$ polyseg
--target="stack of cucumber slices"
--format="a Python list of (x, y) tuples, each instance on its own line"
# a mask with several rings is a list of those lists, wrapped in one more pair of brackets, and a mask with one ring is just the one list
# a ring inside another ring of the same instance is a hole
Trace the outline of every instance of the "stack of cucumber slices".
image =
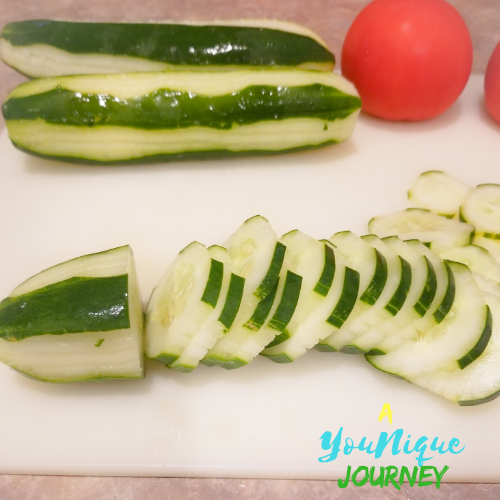
[[(500, 185), (483, 185), (470, 189), (441, 172), (423, 173), (409, 194), (416, 208), (370, 220), (371, 234), (359, 237), (348, 231), (337, 233), (326, 240), (317, 240), (296, 229), (278, 237), (265, 217), (254, 216), (241, 225), (223, 246), (209, 246), (194, 241), (180, 252), (152, 293), (145, 315), (144, 350), (146, 356), (178, 371), (189, 372), (201, 364), (233, 369), (245, 366), (259, 354), (277, 363), (293, 362), (312, 348), (322, 351), (364, 355), (373, 367), (427, 389), (463, 406), (487, 402), (500, 395), (500, 260), (475, 240), (480, 238), (500, 247)], [(0, 305), (0, 359), (17, 370), (43, 380), (67, 381), (97, 378), (142, 376), (142, 306), (129, 247), (125, 247), (76, 259), (44, 271), (16, 288)]]
[(19, 86), (11, 92), (2, 108), (11, 141), (18, 149), (38, 156), (73, 162), (97, 164), (138, 163), (248, 155), (276, 154), (326, 146), (346, 140), (351, 135), (362, 104), (354, 86), (332, 70), (335, 60), (323, 41), (313, 32), (295, 24), (275, 21), (218, 23), (205, 25), (163, 23), (159, 24), (96, 23), (37, 20), (9, 23), (0, 35), (0, 57), (9, 65), (27, 75), (39, 79)]

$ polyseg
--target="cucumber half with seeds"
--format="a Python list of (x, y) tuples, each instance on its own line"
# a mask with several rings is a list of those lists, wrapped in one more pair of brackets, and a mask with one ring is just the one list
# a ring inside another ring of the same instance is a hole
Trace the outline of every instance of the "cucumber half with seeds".
[(101, 74), (150, 71), (211, 69), (221, 71), (256, 67), (297, 68), (332, 71), (335, 60), (323, 41), (313, 32), (299, 25), (282, 21), (231, 21), (208, 24), (181, 24), (167, 23), (155, 24), (75, 22), (48, 20), (30, 20), (6, 24), (0, 37), (0, 56), (4, 62), (30, 77), (45, 77), (78, 74)]
[(11, 295), (0, 303), (0, 360), (20, 372), (41, 380), (56, 382), (66, 382), (95, 379), (118, 378), (142, 378), (144, 374), (142, 354), (142, 303), (136, 277), (132, 251), (126, 246), (104, 252), (80, 257), (47, 269), (18, 286)]
[(313, 71), (263, 71), (255, 70), (226, 73), (186, 72), (146, 73), (57, 77), (32, 81), (17, 87), (9, 96), (2, 109), (12, 143), (20, 149), (38, 156), (83, 163), (119, 163), (152, 162), (188, 159), (205, 159), (235, 155), (274, 154), (325, 146), (346, 140), (351, 135), (361, 104), (353, 85), (338, 74)]

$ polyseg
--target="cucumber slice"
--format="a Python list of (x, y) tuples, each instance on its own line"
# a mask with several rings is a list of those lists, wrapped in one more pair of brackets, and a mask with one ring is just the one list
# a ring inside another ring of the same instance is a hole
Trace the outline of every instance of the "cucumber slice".
[(416, 376), (441, 370), (448, 371), (463, 369), (479, 357), (486, 347), (490, 338), (492, 329), (492, 318), (490, 310), (483, 300), (482, 294), (476, 283), (470, 270), (464, 265), (453, 262), (448, 262), (448, 266), (452, 270), (456, 286), (456, 293), (454, 303), (450, 313), (441, 323), (422, 335), (406, 341), (397, 348), (383, 356), (366, 356), (367, 360), (378, 369), (405, 379), (410, 379)]
[(496, 240), (500, 240), (500, 185), (496, 184), (484, 184), (478, 186), (472, 191), (463, 204), (460, 209), (460, 219), (474, 225), (479, 236)]
[(438, 251), (453, 247), (465, 245), (471, 243), (474, 236), (474, 226), (438, 215), (426, 210), (413, 208), (392, 214), (373, 218), (369, 223), (369, 230), (373, 233), (380, 237), (397, 236), (404, 240), (416, 239), (424, 243), (434, 251)]
[(481, 275), (490, 280), (500, 283), (500, 265), (487, 250), (476, 245), (471, 244), (460, 247), (452, 248), (439, 252), (441, 258), (462, 263), (466, 265), (473, 273)]
[[(179, 357), (166, 367), (185, 372), (191, 372), (220, 337), (224, 335), (225, 330), (235, 316), (239, 308), (243, 286), (239, 285), (243, 279), (234, 274), (229, 254), (226, 248), (214, 245), (207, 249), (211, 262), (209, 277), (201, 300), (214, 308), (187, 343)], [(235, 284), (240, 287), (240, 292), (235, 291)]]
[[(285, 335), (281, 335), (260, 353), (276, 362), (292, 362), (302, 355), (310, 348), (317, 344), (319, 340), (331, 333), (332, 329), (331, 321), (339, 322), (348, 316), (356, 301), (358, 292), (359, 276), (356, 272), (346, 268), (339, 256), (335, 254), (335, 250), (332, 244), (325, 241), (319, 242), (297, 231), (284, 235), (282, 240), (286, 245), (292, 261), (298, 261), (294, 269), (303, 277), (301, 292), (293, 317), (286, 327)], [(305, 248), (301, 249), (301, 240), (305, 240)], [(349, 272), (354, 273), (355, 278), (351, 278)]]
[(289, 152), (300, 149), (324, 146), (346, 140), (352, 132), (360, 107), (360, 100), (353, 85), (337, 74), (302, 70), (255, 71), (211, 72), (177, 72), (55, 77), (26, 83), (14, 89), (2, 108), (12, 142), (19, 149), (43, 157), (87, 163), (108, 163), (153, 162), (184, 159), (203, 159), (223, 156)]
[(11, 295), (0, 303), (0, 361), (27, 375), (44, 381), (63, 382), (112, 378), (142, 378), (144, 374), (142, 354), (142, 303), (138, 286), (131, 247), (126, 246), (99, 253), (88, 255), (62, 263), (38, 274), (18, 286)]
[(460, 207), (464, 202), (472, 189), (468, 185), (452, 177), (441, 171), (429, 171), (422, 173), (408, 193), (408, 197), (411, 202), (419, 208), (425, 209), (448, 218), (452, 218), (459, 213)]
[(4, 62), (26, 75), (33, 77), (44, 77), (80, 74), (103, 74), (143, 71), (150, 71), (211, 69), (216, 71), (265, 66), (276, 68), (293, 67), (329, 71), (333, 69), (335, 60), (323, 41), (313, 32), (303, 27), (287, 22), (258, 21), (248, 22), (238, 20), (211, 24), (175, 24), (171, 23), (153, 24), (76, 22), (45, 20), (31, 20), (9, 23), (4, 27), (0, 40), (0, 56)]
[(481, 236), (475, 235), (473, 242), (473, 244), (481, 247), (487, 250), (493, 257), (497, 263), (500, 263), (500, 240), (488, 238)]
[(282, 268), (286, 247), (278, 241), (277, 236), (267, 220), (259, 215), (247, 220), (228, 240), (227, 245), (232, 267), (235, 274), (245, 279), (243, 290), (234, 279), (230, 286), (234, 285), (234, 291), (229, 290), (226, 301), (229, 305), (235, 296), (241, 304), (235, 315), (228, 314), (229, 322), (223, 316), (222, 323), (226, 322), (225, 334), (214, 345), (207, 353), (202, 362), (208, 366), (219, 365), (229, 368), (243, 366), (247, 361), (236, 357), (236, 352), (251, 336), (258, 332), (267, 319), (273, 305), (277, 289), (277, 284)]
[(500, 349), (500, 298), (485, 293), (484, 299), (491, 311), (493, 320), (491, 337), (482, 354), (472, 363), (462, 370), (447, 371), (443, 370), (420, 375), (409, 378), (409, 381), (462, 406), (472, 406), (492, 401), (500, 395)]
[(169, 268), (158, 285), (153, 291), (146, 310), (145, 336), (146, 342), (146, 356), (164, 364), (169, 365), (178, 359), (197, 333), (200, 327), (209, 317), (218, 301), (223, 279), (223, 263), (212, 258), (206, 247), (198, 242), (193, 242), (181, 251), (174, 262)]
[(386, 284), (378, 299), (372, 306), (367, 308), (356, 316), (352, 314), (340, 330), (332, 334), (329, 344), (336, 349), (349, 354), (356, 354), (366, 352), (358, 347), (357, 340), (375, 327), (392, 318), (398, 313), (405, 303), (412, 280), (412, 271), (409, 263), (395, 253), (382, 241), (374, 235), (367, 235), (360, 238), (365, 242), (377, 250), (385, 259), (388, 271)]
[(361, 351), (383, 353), (380, 347), (384, 340), (417, 321), (425, 315), (431, 306), (437, 291), (437, 280), (435, 271), (430, 261), (415, 248), (396, 237), (387, 237), (382, 240), (392, 251), (409, 264), (411, 271), (411, 283), (407, 293), (407, 297), (402, 307), (393, 317), (358, 337), (353, 344)]
[[(391, 352), (405, 341), (419, 336), (422, 337), (432, 328), (441, 322), (448, 314), (453, 304), (455, 295), (455, 284), (453, 274), (445, 262), (436, 254), (423, 244), (417, 240), (409, 240), (404, 243), (424, 257), (435, 273), (436, 283), (436, 289), (434, 297), (430, 305), (423, 316), (415, 321), (411, 322), (404, 327), (399, 329), (392, 335), (387, 336), (376, 348), (378, 352), (372, 352), (369, 354), (381, 354)], [(413, 305), (413, 306), (420, 315), (425, 309), (428, 297)], [(433, 285), (429, 283), (429, 288), (424, 291), (423, 295), (433, 289)], [(432, 272), (428, 272), (428, 280), (433, 281)]]
[[(335, 351), (345, 348), (349, 341), (355, 338), (355, 334), (349, 329), (357, 317), (363, 318), (374, 304), (378, 304), (386, 291), (389, 273), (387, 259), (380, 251), (350, 232), (346, 231), (334, 234), (329, 240), (334, 244), (348, 266), (358, 273), (359, 281), (354, 281), (358, 286), (358, 296), (354, 306), (348, 315), (340, 322), (336, 322), (334, 313), (327, 321), (338, 328), (316, 345), (316, 349), (322, 351)], [(351, 349), (344, 349), (344, 352), (359, 352), (356, 348)]]

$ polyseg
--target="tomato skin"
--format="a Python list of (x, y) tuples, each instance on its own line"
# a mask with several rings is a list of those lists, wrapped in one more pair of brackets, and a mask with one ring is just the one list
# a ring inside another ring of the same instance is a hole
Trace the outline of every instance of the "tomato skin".
[(485, 96), (485, 102), (487, 110), (490, 115), (496, 122), (500, 123), (500, 43), (498, 43), (492, 53), (488, 62), (485, 74), (484, 86)]
[(463, 91), (471, 72), (473, 52), (471, 38), (466, 24), (456, 9), (443, 0), (374, 0), (361, 11), (349, 29), (342, 50), (341, 65), (343, 75), (354, 84), (360, 94), (365, 112), (388, 120), (427, 120), (439, 115), (451, 106)]

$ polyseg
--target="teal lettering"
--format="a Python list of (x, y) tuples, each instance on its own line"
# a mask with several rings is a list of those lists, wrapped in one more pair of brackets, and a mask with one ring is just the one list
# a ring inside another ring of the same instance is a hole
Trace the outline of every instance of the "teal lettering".
[(440, 455), (441, 454), (445, 453), (449, 450), (447, 449), (444, 450), (442, 449), (445, 444), (444, 440), (438, 448), (437, 445), (438, 437), (435, 437), (430, 446), (430, 450), (434, 451), (438, 451)]
[[(352, 477), (352, 483), (356, 486), (363, 486), (368, 480), (368, 467), (364, 466), (359, 466), (353, 474)], [(358, 482), (357, 480), (357, 476), (361, 471), (365, 471), (365, 475), (362, 480)]]
[(462, 452), (465, 447), (465, 444), (460, 450), (456, 451), (455, 451), (452, 449), (460, 444), (460, 443), (458, 439), (456, 438), (452, 438), (449, 443), (449, 451), (454, 454), (457, 454)]
[(396, 455), (400, 453), (399, 446), (403, 431), (403, 429), (398, 429), (387, 439), (388, 434), (385, 432), (381, 432), (377, 445), (375, 452), (375, 458), (380, 458), (380, 457), (388, 444), (394, 437), (394, 441), (392, 447), (392, 454)]
[(431, 470), (435, 468), (431, 466), (421, 466), (419, 479), (418, 486), (418, 487), (431, 485), (433, 481), (422, 481), (427, 477), (429, 477), (433, 474), (431, 473), (426, 474), (426, 472)]
[(351, 471), (351, 467), (349, 464), (348, 466), (345, 480), (338, 479), (338, 481), (337, 483), (339, 488), (345, 488), (347, 487), (349, 483), (349, 479)]
[(441, 480), (445, 473), (449, 468), (449, 467), (445, 465), (441, 472), (438, 472), (437, 468), (435, 467), (433, 467), (435, 471), (436, 479), (436, 489), (439, 489), (440, 487)]
[(405, 454), (411, 454), (414, 450), (415, 449), (409, 450), (410, 439), (411, 435), (408, 435), (407, 441), (406, 441), (404, 446), (404, 450), (403, 450)]
[(413, 487), (416, 481), (419, 469), (416, 465), (413, 469), (412, 475), (410, 476), (408, 468), (404, 466), (402, 466), (399, 482), (400, 485), (402, 485), (404, 481), (404, 476), (406, 475), (407, 476), (410, 487)]
[(371, 441), (367, 447), (365, 447), (366, 437), (363, 437), (360, 442), (358, 448), (361, 451), (365, 451), (369, 454), (371, 454), (375, 453), (376, 450), (372, 450), (371, 448), (373, 444)]
[(373, 487), (374, 486), (380, 485), (380, 488), (383, 488), (384, 484), (384, 467), (380, 467), (380, 473), (379, 477), (375, 481), (374, 477), (375, 471), (375, 467), (371, 467), (370, 469), (369, 476), (370, 483)]
[(385, 479), (385, 486), (389, 486), (389, 481), (393, 484), (396, 489), (399, 490), (401, 489), (399, 484), (398, 484), (396, 479), (398, 474), (398, 468), (394, 466), (389, 466), (386, 468)]
[(427, 448), (427, 445), (423, 444), (429, 439), (426, 436), (422, 436), (417, 442), (414, 450), (418, 452), (420, 454), (416, 458), (417, 461), (419, 466), (422, 467), (423, 463), (428, 460), (432, 459), (432, 457), (424, 458), (424, 455)]
[(331, 449), (331, 452), (329, 454), (319, 458), (318, 460), (321, 462), (329, 462), (336, 459), (340, 450), (340, 444), (342, 439), (342, 435), (343, 427), (341, 427), (338, 432), (334, 440), (331, 441), (332, 436), (332, 432), (326, 432), (320, 437), (321, 442), (321, 446), (323, 450), (327, 450)]
[(356, 447), (354, 445), (353, 440), (349, 437), (345, 439), (344, 453), (345, 455), (349, 455)]

